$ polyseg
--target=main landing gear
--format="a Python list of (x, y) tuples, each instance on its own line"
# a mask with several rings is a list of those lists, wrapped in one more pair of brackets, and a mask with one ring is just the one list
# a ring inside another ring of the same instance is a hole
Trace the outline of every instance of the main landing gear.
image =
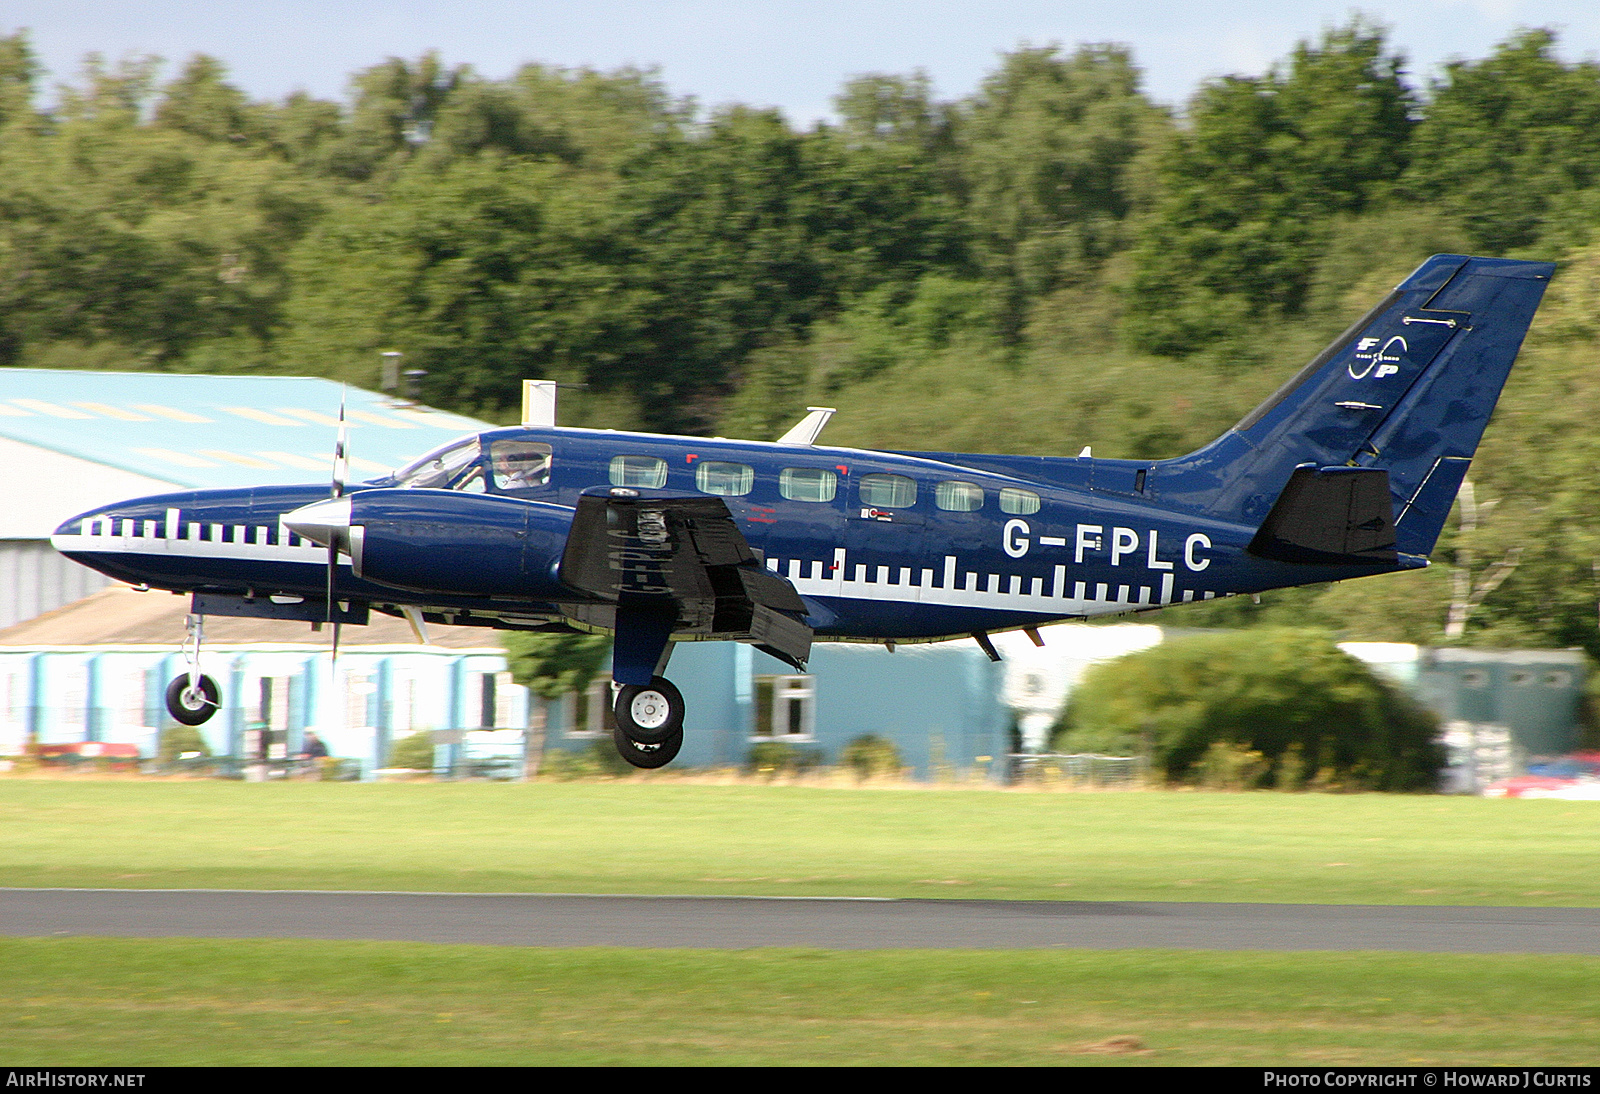
[(617, 691), (613, 709), (616, 727), (613, 733), (614, 742), (619, 753), (629, 764), (642, 769), (654, 769), (664, 766), (677, 756), (683, 742), (684, 700), (676, 687), (663, 677), (654, 675), (648, 685), (625, 685)]
[(215, 680), (199, 671), (199, 654), (202, 637), (202, 616), (190, 614), (187, 620), (187, 634), (182, 651), (189, 666), (187, 673), (173, 679), (166, 689), (165, 698), (167, 708), (173, 719), (183, 725), (196, 726), (208, 720), (220, 706), (220, 691)]

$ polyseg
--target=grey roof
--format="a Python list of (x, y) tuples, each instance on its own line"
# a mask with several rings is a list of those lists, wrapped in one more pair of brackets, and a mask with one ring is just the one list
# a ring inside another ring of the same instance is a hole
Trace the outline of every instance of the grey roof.
[[(151, 645), (175, 648), (190, 607), (190, 598), (157, 591), (141, 593), (121, 584), (114, 586), (40, 616), (0, 630), (0, 652), (11, 652), (18, 648), (109, 645)], [(328, 645), (332, 639), (330, 628), (314, 634), (306, 623), (238, 617), (208, 616), (204, 626), (208, 647), (286, 643)], [(407, 622), (373, 612), (370, 625), (343, 627), (340, 648), (411, 644), (416, 642)], [(431, 644), (453, 649), (474, 649), (500, 646), (503, 632), (485, 628), (429, 625), (427, 629)]]
[(0, 436), (187, 487), (224, 487), (276, 483), (326, 482), (331, 475), (341, 393), (346, 400), (352, 480), (374, 478), (457, 436), (493, 427), (489, 423), (395, 400), (383, 395), (314, 377), (210, 375), (0, 368)]

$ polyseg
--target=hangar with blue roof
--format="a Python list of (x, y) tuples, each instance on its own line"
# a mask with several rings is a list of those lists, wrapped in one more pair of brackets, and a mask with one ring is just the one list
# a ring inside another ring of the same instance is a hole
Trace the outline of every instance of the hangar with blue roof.
[(180, 489), (330, 480), (341, 399), (345, 402), (352, 478), (374, 478), (459, 435), (488, 428), (485, 423), (317, 377), (143, 373), (0, 368), (0, 457), (9, 472), (0, 482), (0, 629), (37, 616), (99, 590), (108, 579), (62, 557), (49, 546), (49, 535), (70, 516), (119, 499)]

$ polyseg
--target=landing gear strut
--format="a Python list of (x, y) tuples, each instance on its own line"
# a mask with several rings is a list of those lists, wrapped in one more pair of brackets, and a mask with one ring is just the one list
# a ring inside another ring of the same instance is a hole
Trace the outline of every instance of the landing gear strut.
[(199, 671), (199, 654), (202, 637), (203, 617), (191, 613), (187, 619), (187, 633), (183, 648), (183, 652), (189, 667), (187, 672), (171, 681), (166, 690), (165, 699), (168, 711), (176, 721), (183, 725), (196, 726), (206, 722), (220, 706), (220, 691), (214, 679)]
[(613, 736), (619, 754), (631, 765), (645, 769), (660, 768), (677, 756), (683, 741), (684, 701), (678, 689), (662, 676), (654, 676), (648, 685), (626, 685), (619, 689), (613, 707), (616, 726)]

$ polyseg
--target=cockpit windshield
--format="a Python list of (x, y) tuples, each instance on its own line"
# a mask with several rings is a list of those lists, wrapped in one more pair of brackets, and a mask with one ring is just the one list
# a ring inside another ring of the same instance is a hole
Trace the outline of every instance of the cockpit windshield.
[(483, 490), (479, 438), (475, 435), (449, 443), (419, 458), (395, 473), (395, 486), (413, 488)]

